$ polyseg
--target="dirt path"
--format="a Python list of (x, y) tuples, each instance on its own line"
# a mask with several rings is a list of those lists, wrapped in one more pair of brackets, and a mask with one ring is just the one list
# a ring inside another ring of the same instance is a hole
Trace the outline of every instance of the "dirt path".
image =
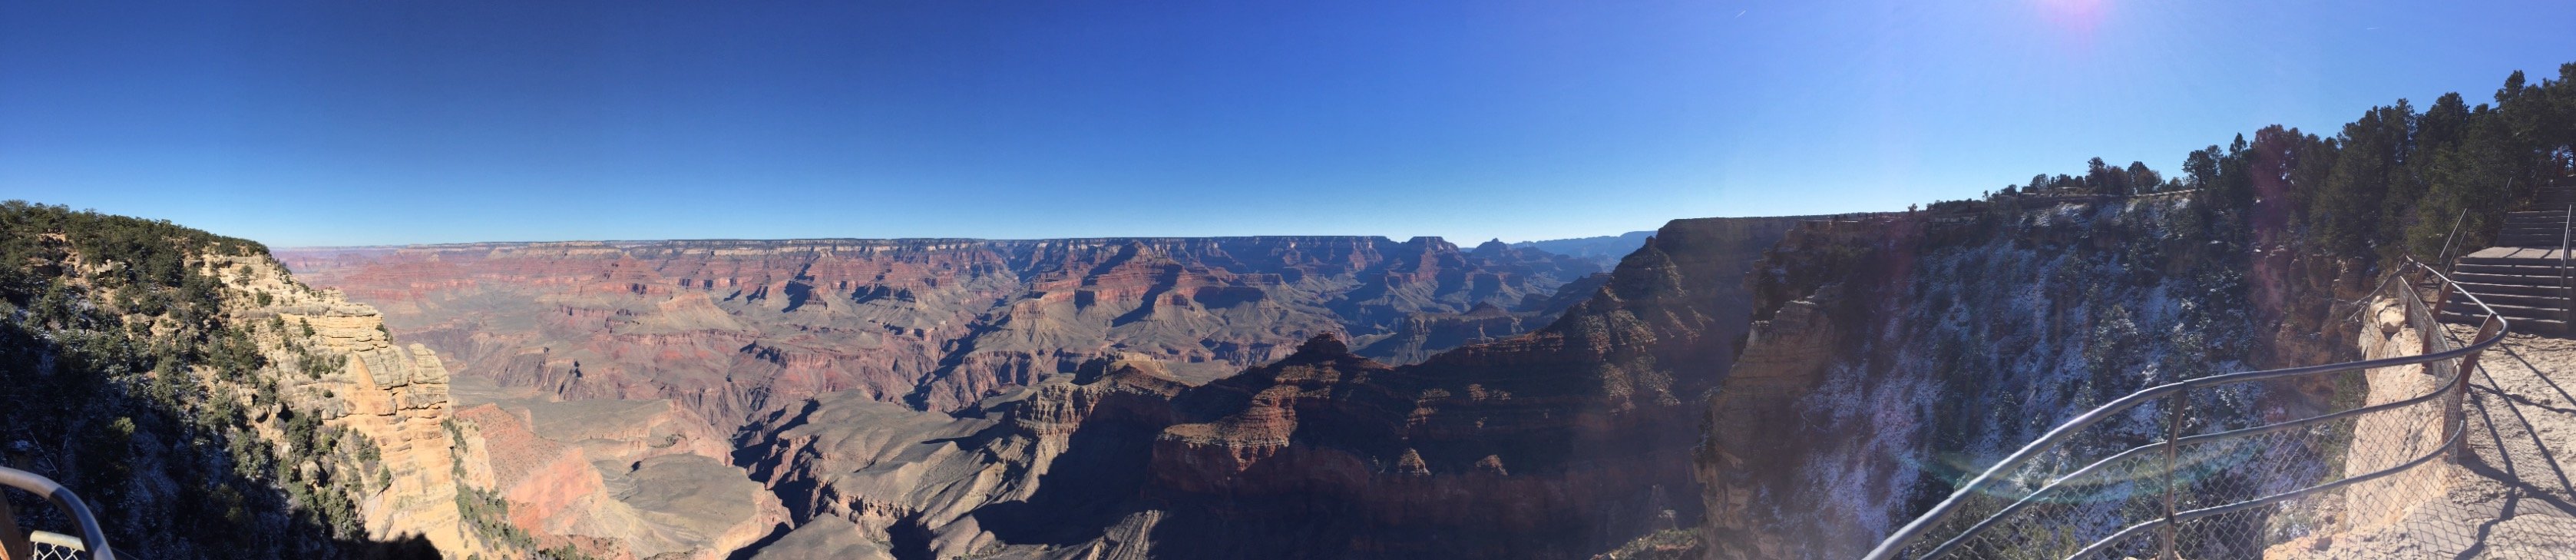
[[(2277, 558), (2495, 558), (2499, 559), (2576, 558), (2576, 341), (2514, 334), (2498, 347), (2487, 352), (2472, 382), (2472, 395), (2467, 404), (2467, 455), (2456, 465), (2427, 465), (2439, 474), (2422, 478), (2423, 493), (2437, 497), (2399, 512), (2397, 519), (2273, 549), (2267, 556)], [(2475, 334), (2467, 327), (2453, 326), (2455, 338), (2466, 340)]]

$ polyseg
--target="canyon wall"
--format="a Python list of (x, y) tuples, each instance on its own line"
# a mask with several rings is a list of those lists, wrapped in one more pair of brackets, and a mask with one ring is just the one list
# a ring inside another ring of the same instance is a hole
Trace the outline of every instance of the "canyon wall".
[[(213, 272), (241, 293), (233, 303), (243, 308), (228, 317), (238, 328), (255, 333), (270, 364), (298, 364), (309, 361), (319, 364), (298, 375), (279, 369), (275, 390), (280, 402), (269, 410), (254, 410), (255, 417), (280, 417), (278, 425), (258, 430), (282, 448), (294, 445), (292, 417), (309, 414), (325, 428), (353, 434), (359, 464), (338, 468), (361, 480), (356, 502), (371, 535), (420, 535), (447, 553), (470, 554), (483, 548), (459, 529), (452, 469), (453, 443), (440, 428), (453, 408), (447, 389), (449, 374), (435, 353), (418, 344), (395, 344), (383, 326), (381, 315), (367, 305), (348, 302), (335, 292), (313, 290), (298, 283), (275, 261), (263, 256), (208, 257)], [(244, 399), (256, 407), (261, 398)], [(362, 480), (373, 474), (374, 485)]]
[(1571, 302), (1550, 299), (1564, 285), (1599, 271), (1592, 262), (1489, 243), (1468, 250), (1431, 237), (1399, 242), (1377, 237), (1244, 237), (1033, 240), (833, 240), (510, 243), (280, 251), (280, 257), (310, 283), (339, 288), (384, 310), (393, 332), (435, 348), (455, 372), (512, 386), (536, 386), (569, 399), (672, 399), (726, 429), (767, 408), (826, 393), (852, 391), (922, 409), (948, 411), (1110, 354), (1152, 356), (1182, 380), (1203, 381), (1283, 357), (1300, 341), (1318, 333), (1341, 333), (1378, 358), (1414, 361), (1443, 346), (1496, 339), (1537, 327)]
[(497, 541), (512, 541), (518, 552), (561, 551), (602, 559), (718, 560), (770, 533), (786, 516), (774, 496), (730, 464), (730, 446), (689, 411), (668, 400), (601, 400), (558, 402), (532, 397), (486, 400), (457, 412), (451, 426), (459, 453), (455, 467), (470, 496), (493, 507), (475, 512), (464, 524)]
[[(450, 440), (439, 427), (451, 410), (448, 372), (433, 351), (389, 339), (375, 309), (296, 282), (259, 244), (158, 222), (10, 201), (0, 208), (0, 305), (0, 386), (7, 386), (12, 407), (0, 419), (5, 464), (58, 480), (84, 497), (116, 551), (132, 557), (287, 557), (435, 558), (488, 550), (459, 529)], [(44, 530), (71, 531), (50, 507), (21, 507), (28, 520)]]
[[(1736, 367), (1705, 405), (1707, 433), (1697, 463), (1707, 515), (1699, 536), (1708, 558), (1846, 558), (1859, 556), (1912, 516), (1950, 494), (1955, 484), (2077, 413), (2141, 388), (2205, 375), (2354, 358), (2349, 324), (2332, 320), (2336, 304), (2366, 295), (2369, 275), (2351, 263), (2304, 256), (2267, 236), (2211, 235), (2189, 195), (2161, 195), (2088, 201), (1984, 202), (1928, 212), (1874, 215), (1802, 224), (1766, 255), (1747, 284), (1756, 297), (1754, 320)], [(2249, 387), (2235, 404), (2194, 410), (2216, 422), (2319, 409), (2332, 388), (2294, 385)], [(2148, 428), (2150, 422), (2123, 417), (2097, 429), (2116, 434)], [(2249, 489), (2278, 481), (2246, 480)]]
[(1691, 525), (1699, 517), (1690, 465), (1702, 395), (1724, 378), (1755, 301), (1742, 279), (1755, 259), (1800, 218), (1675, 220), (1543, 329), (1432, 355), (1418, 364), (1390, 365), (1353, 353), (1353, 341), (1329, 334), (1314, 336), (1277, 361), (1198, 385), (1179, 378), (1150, 353), (1104, 356), (1033, 387), (1015, 389), (947, 415), (916, 411), (855, 392), (831, 393), (777, 408), (747, 428), (744, 452), (754, 476), (779, 492), (798, 525), (762, 555), (804, 557), (796, 547), (889, 554), (895, 557), (1562, 558), (1607, 550), (1647, 532)]
[[(84, 497), (120, 554), (153, 558), (483, 558), (717, 559), (751, 544), (786, 520), (776, 496), (732, 464), (731, 434), (669, 399), (560, 402), (529, 387), (507, 392), (475, 378), (453, 379), (440, 353), (390, 335), (379, 310), (298, 281), (259, 244), (156, 222), (11, 202), (0, 205), (0, 261), (21, 265), (0, 268), (0, 381), (17, 405), (0, 418), (0, 462), (61, 481)], [(70, 531), (52, 508), (20, 507), (34, 527)]]

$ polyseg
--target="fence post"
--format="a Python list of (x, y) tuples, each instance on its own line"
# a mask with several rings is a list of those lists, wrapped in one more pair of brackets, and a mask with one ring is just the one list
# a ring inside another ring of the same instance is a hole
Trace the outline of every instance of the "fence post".
[[(2430, 313), (2436, 323), (2438, 323), (2447, 303), (2451, 298), (2454, 287), (2451, 282), (2437, 282), (2439, 286), (2436, 298), (2430, 304)], [(2418, 289), (2411, 279), (2405, 280), (2408, 290)], [(2463, 315), (2476, 310), (2472, 309), (2464, 309)], [(2421, 292), (2415, 292), (2420, 299)]]
[(2168, 404), (2169, 414), (2166, 444), (2164, 451), (2164, 523), (2160, 530), (2160, 560), (2178, 560), (2177, 544), (2178, 528), (2176, 521), (2178, 510), (2178, 458), (2184, 412), (2190, 394), (2188, 390), (2174, 392), (2172, 402)]
[[(2444, 398), (2444, 440), (2448, 441), (2465, 428), (2464, 400), (2470, 385), (2469, 380), (2475, 369), (2482, 353), (2482, 349), (2472, 351), (2462, 357), (2453, 380), (2455, 386), (2450, 389), (2450, 394)], [(2492, 316), (2482, 323), (2478, 335), (2470, 341), (2483, 340), (2496, 334), (2500, 326), (2499, 319)], [(2456, 465), (2460, 460), (2459, 446), (2466, 445), (2466, 438), (2460, 438), (2450, 452), (2449, 461)]]

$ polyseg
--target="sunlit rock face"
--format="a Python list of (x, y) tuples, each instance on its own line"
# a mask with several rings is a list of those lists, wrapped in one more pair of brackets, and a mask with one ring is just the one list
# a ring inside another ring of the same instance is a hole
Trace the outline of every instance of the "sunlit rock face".
[[(397, 343), (383, 327), (382, 316), (370, 306), (349, 301), (337, 292), (313, 290), (301, 284), (275, 261), (267, 257), (207, 256), (219, 280), (240, 295), (223, 321), (250, 333), (273, 368), (259, 372), (276, 382), (278, 402), (272, 410), (246, 397), (260, 419), (308, 414), (325, 426), (361, 436), (354, 443), (374, 448), (355, 452), (375, 455), (375, 461), (356, 470), (379, 469), (379, 485), (361, 485), (352, 497), (368, 532), (383, 536), (417, 535), (444, 551), (476, 551), (482, 548), (456, 527), (457, 513), (453, 502), (452, 443), (439, 426), (450, 414), (449, 373), (434, 352), (419, 344)], [(318, 367), (304, 368), (305, 356), (296, 349), (305, 349)], [(261, 431), (272, 438), (285, 439), (281, 429)]]
[(455, 468), (467, 487), (487, 492), (509, 504), (505, 521), (530, 535), (536, 549), (569, 547), (602, 558), (720, 559), (770, 533), (786, 516), (775, 497), (730, 463), (722, 438), (712, 434), (694, 414), (668, 401), (607, 400), (551, 402), (539, 398), (489, 399), (457, 411), (451, 423), (459, 455)]
[[(471, 553), (485, 549), (457, 528), (451, 441), (439, 426), (450, 414), (449, 374), (432, 350), (390, 338), (374, 308), (301, 284), (265, 253), (174, 251), (189, 273), (205, 280), (192, 331), (217, 333), (224, 356), (166, 360), (148, 382), (128, 381), (132, 397), (158, 392), (173, 398), (135, 401), (127, 410), (101, 402), (74, 402), (91, 414), (118, 415), (129, 431), (144, 407), (167, 407), (154, 414), (198, 416), (197, 433), (167, 445), (137, 441), (119, 471), (137, 481), (131, 489), (94, 486), (80, 490), (95, 499), (124, 492), (125, 501), (90, 501), (103, 520), (130, 523), (143, 511), (235, 524), (241, 530), (283, 531), (282, 518), (292, 516), (331, 523), (342, 550), (402, 557), (436, 551)], [(56, 265), (61, 293), (101, 314), (130, 321), (131, 340), (148, 347), (179, 348), (201, 343), (176, 326), (179, 318), (135, 311), (140, 299), (105, 288), (104, 276), (134, 263), (103, 264), (71, 251)], [(116, 535), (119, 552), (175, 555), (256, 553), (262, 543), (251, 542), (237, 550), (190, 548), (217, 543), (170, 542), (166, 520), (146, 534)], [(226, 508), (163, 493), (210, 471), (258, 474), (203, 491), (230, 500)], [(24, 439), (8, 457), (19, 467), (78, 466), (70, 461), (29, 461), (44, 451)], [(217, 471), (178, 452), (223, 452), (233, 463)], [(243, 506), (271, 491), (291, 498), (268, 512)], [(45, 473), (75, 484), (86, 482), (77, 468)]]
[(1248, 237), (1033, 240), (830, 240), (484, 244), (280, 251), (307, 282), (340, 289), (383, 310), (393, 332), (432, 347), (461, 375), (541, 388), (567, 398), (672, 399), (727, 429), (772, 405), (839, 391), (922, 409), (949, 411), (1111, 354), (1150, 357), (1179, 379), (1201, 382), (1284, 357), (1310, 335), (1340, 332), (1367, 355), (1400, 363), (1420, 360), (1440, 348), (1507, 337), (1542, 325), (1572, 301), (1553, 299), (1560, 287), (1600, 271), (1593, 262), (1499, 245), (1468, 251), (1434, 237), (1398, 242), (1379, 237)]

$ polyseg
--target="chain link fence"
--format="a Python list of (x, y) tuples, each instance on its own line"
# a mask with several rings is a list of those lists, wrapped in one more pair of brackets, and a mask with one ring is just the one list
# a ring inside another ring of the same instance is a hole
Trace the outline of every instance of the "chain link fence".
[(32, 531), (27, 534), (31, 541), (33, 554), (30, 560), (90, 560), (92, 557), (78, 537), (43, 531)]
[(0, 488), (22, 490), (54, 507), (23, 519), (45, 527), (46, 522), (73, 527), (81, 537), (39, 530), (25, 530), (18, 526), (22, 520), (6, 497), (0, 497), (0, 543), (8, 543), (0, 548), (0, 557), (16, 557), (18, 552), (29, 552), (28, 557), (37, 560), (113, 560), (115, 555), (105, 541), (96, 520), (84, 502), (62, 485), (40, 475), (8, 467), (0, 467)]
[[(2463, 362), (2476, 373), (2480, 352), (2503, 338), (2506, 325), (2495, 319), (2478, 331), (2452, 334), (2414, 288), (2390, 291), (2400, 305), (2376, 309), (2392, 314), (2387, 338), (2362, 362), (2214, 376), (2142, 390), (2080, 415), (1963, 484), (1950, 498), (1890, 537), (1867, 557), (1873, 560), (1948, 558), (2015, 559), (2456, 558), (2488, 553), (2495, 546), (2462, 519), (2494, 519), (2443, 511), (2466, 486), (2446, 460), (2464, 442), (2495, 441), (2503, 431), (2481, 421), (2502, 398), (2471, 397)], [(2576, 544), (2576, 524), (2521, 531), (2546, 547)], [(2416, 265), (2416, 278), (2447, 284), (2438, 272)]]

